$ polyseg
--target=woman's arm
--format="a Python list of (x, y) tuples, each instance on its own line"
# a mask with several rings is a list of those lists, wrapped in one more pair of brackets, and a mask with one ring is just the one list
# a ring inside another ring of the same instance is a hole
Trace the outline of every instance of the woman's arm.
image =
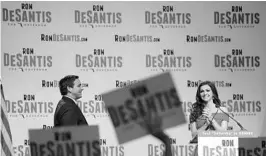
[[(212, 123), (212, 124), (215, 129), (215, 130), (222, 131), (226, 131), (228, 127), (228, 121), (224, 120), (220, 123), (222, 124), (220, 125), (215, 121), (217, 120), (211, 119), (214, 117), (210, 116), (212, 117), (208, 117), (208, 122)], [(228, 113), (228, 111), (226, 107), (220, 107), (224, 112)]]
[(196, 126), (196, 122), (192, 122), (191, 124), (190, 122), (190, 127), (193, 139), (196, 135), (198, 135), (199, 132), (205, 131), (208, 126), (208, 125), (206, 122), (201, 128), (197, 129)]
[(226, 131), (228, 126), (228, 122), (224, 120), (222, 122), (220, 126), (214, 119), (212, 122), (212, 124), (215, 129), (215, 130), (222, 131)]

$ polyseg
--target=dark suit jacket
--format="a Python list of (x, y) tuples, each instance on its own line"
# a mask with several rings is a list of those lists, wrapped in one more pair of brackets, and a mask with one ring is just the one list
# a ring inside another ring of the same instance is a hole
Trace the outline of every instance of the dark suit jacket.
[(71, 99), (65, 96), (63, 96), (61, 100), (59, 102), (56, 109), (54, 116), (54, 127), (67, 126), (84, 125), (88, 125), (86, 120), (80, 109), (76, 103)]

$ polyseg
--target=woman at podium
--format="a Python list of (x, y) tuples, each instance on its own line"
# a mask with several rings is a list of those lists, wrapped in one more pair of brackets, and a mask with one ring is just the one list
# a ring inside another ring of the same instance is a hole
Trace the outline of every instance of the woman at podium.
[[(197, 143), (197, 136), (199, 132), (204, 131), (212, 130), (219, 131), (226, 131), (228, 126), (229, 117), (225, 114), (224, 115), (223, 111), (227, 113), (228, 112), (226, 107), (221, 107), (221, 102), (219, 98), (217, 90), (214, 83), (213, 83), (209, 81), (205, 81), (201, 83), (197, 89), (196, 96), (196, 101), (192, 106), (192, 110), (189, 118), (190, 122), (190, 129), (192, 134), (192, 138), (193, 138), (190, 143)], [(195, 150), (195, 155), (197, 155), (197, 146)]]

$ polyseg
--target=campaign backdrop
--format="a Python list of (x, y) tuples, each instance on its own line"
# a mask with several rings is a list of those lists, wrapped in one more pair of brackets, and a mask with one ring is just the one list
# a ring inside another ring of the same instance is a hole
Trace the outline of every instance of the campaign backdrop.
[[(101, 94), (108, 91), (130, 85), (140, 80), (166, 71), (170, 71), (181, 99), (184, 113), (188, 119), (192, 103), (195, 102), (196, 91), (200, 82), (207, 80), (213, 81), (217, 88), (223, 106), (227, 107), (230, 114), (248, 130), (259, 136), (263, 131), (265, 108), (265, 80), (266, 18), (265, 2), (84, 2), (33, 2), (1, 2), (1, 76), (6, 100), (7, 110), (13, 138), (14, 152), (16, 156), (30, 156), (28, 141), (28, 129), (49, 129), (53, 127), (53, 117), (57, 103), (61, 98), (58, 86), (59, 80), (66, 75), (74, 74), (79, 76), (84, 89), (83, 97), (77, 102), (90, 125), (99, 125), (100, 137), (104, 143), (101, 148), (103, 156), (130, 156), (141, 155), (156, 156), (162, 153), (162, 147), (159, 141), (149, 135), (124, 144), (119, 145), (115, 133), (114, 127), (106, 110)], [(188, 123), (167, 129), (166, 133), (171, 137), (174, 155), (185, 156), (190, 156), (195, 146), (188, 143), (191, 138)], [(241, 129), (231, 119), (228, 126), (237, 131)]]

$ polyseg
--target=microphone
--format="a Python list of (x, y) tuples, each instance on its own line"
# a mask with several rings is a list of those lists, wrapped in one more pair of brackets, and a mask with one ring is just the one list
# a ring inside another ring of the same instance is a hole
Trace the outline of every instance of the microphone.
[(230, 118), (237, 123), (237, 124), (241, 129), (242, 130), (247, 131), (247, 129), (246, 129), (236, 120), (227, 113), (220, 108), (221, 107), (216, 105), (216, 109), (217, 108), (220, 110)]

